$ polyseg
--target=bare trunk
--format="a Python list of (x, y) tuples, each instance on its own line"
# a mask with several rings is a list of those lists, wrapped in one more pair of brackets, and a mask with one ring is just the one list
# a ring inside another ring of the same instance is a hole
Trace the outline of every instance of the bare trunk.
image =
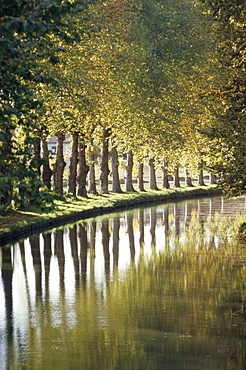
[(188, 169), (186, 169), (184, 170), (185, 176), (185, 185), (189, 187), (193, 187), (192, 181), (190, 175), (189, 177), (189, 173)]
[(127, 155), (127, 163), (126, 174), (126, 178), (125, 183), (126, 191), (133, 192), (135, 191), (133, 187), (132, 177), (133, 165), (133, 154), (131, 150)]
[(177, 165), (174, 172), (174, 186), (176, 187), (180, 187), (179, 173), (179, 169), (178, 165)]
[(87, 197), (86, 182), (87, 175), (89, 170), (89, 168), (86, 163), (86, 156), (85, 151), (86, 147), (85, 142), (83, 138), (79, 138), (79, 150), (78, 155), (79, 163), (79, 167), (77, 180), (78, 184), (78, 195), (83, 197)]
[(44, 162), (43, 164), (42, 179), (45, 186), (47, 186), (48, 189), (51, 189), (51, 178), (53, 174), (53, 172), (50, 167), (49, 159), (49, 155), (48, 146), (47, 140), (43, 139), (42, 141), (43, 151), (43, 158)]
[(112, 191), (116, 193), (122, 193), (122, 188), (121, 190), (119, 175), (119, 171), (118, 167), (119, 167), (118, 157), (118, 153), (116, 147), (113, 147), (111, 151), (112, 169)]
[(162, 182), (163, 180), (162, 184), (164, 188), (169, 189), (170, 187), (168, 176), (168, 163), (167, 161), (165, 162), (164, 160), (162, 168)]
[(211, 185), (216, 184), (216, 180), (215, 176), (211, 171), (209, 174), (209, 180)]
[(204, 161), (201, 161), (199, 165), (199, 170), (198, 181), (198, 185), (203, 186), (205, 186), (204, 178), (203, 169), (204, 165)]
[(100, 168), (101, 172), (100, 177), (101, 191), (103, 194), (107, 194), (109, 193), (108, 186), (108, 178), (109, 172), (108, 161), (109, 157), (108, 142), (110, 134), (109, 130), (104, 128), (103, 130), (102, 145), (101, 163)]
[(154, 158), (150, 158), (149, 161), (149, 183), (150, 189), (154, 190), (158, 190), (157, 184), (156, 181), (156, 174), (155, 170), (154, 161), (155, 161)]
[(138, 166), (138, 182), (139, 190), (141, 191), (145, 191), (144, 186), (144, 165), (143, 163), (139, 163)]
[(70, 193), (74, 195), (76, 195), (76, 186), (77, 174), (78, 154), (78, 133), (74, 133), (73, 136), (72, 149), (72, 153), (71, 153), (69, 170), (68, 185), (68, 193)]
[(63, 195), (63, 175), (66, 164), (64, 160), (63, 151), (63, 144), (65, 137), (66, 136), (62, 133), (56, 133), (57, 139), (57, 145), (56, 160), (54, 166), (54, 190), (57, 194)]

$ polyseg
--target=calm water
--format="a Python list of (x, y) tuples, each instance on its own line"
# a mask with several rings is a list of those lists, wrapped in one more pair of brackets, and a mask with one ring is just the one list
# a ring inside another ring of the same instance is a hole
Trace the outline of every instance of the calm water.
[(246, 245), (236, 238), (238, 227), (246, 210), (246, 196), (237, 199), (225, 200), (219, 198), (203, 199), (160, 205), (151, 208), (137, 209), (83, 221), (18, 242), (11, 246), (0, 248), (0, 370), (31, 369), (59, 370), (68, 369), (102, 370), (203, 369), (246, 369)]

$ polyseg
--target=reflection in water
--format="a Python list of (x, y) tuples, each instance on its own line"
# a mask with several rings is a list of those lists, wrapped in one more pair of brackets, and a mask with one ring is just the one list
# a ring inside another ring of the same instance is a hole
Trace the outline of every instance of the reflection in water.
[(240, 243), (235, 236), (242, 218), (239, 214), (245, 212), (245, 197), (227, 200), (216, 198), (166, 204), (148, 208), (143, 208), (82, 221), (55, 231), (33, 236), (11, 246), (0, 248), (0, 369), (78, 369), (218, 369), (244, 369), (246, 365), (246, 269), (245, 246)]

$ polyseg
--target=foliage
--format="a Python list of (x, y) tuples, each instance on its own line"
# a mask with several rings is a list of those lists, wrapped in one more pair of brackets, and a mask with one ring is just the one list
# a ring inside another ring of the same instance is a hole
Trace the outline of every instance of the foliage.
[(236, 195), (245, 193), (246, 187), (246, 119), (245, 113), (246, 101), (246, 79), (245, 74), (246, 70), (245, 57), (246, 53), (245, 40), (246, 22), (246, 6), (244, 0), (222, 0), (210, 1), (204, 0), (207, 9), (214, 19), (213, 35), (217, 49), (217, 57), (219, 64), (219, 68), (218, 72), (222, 79), (222, 83), (219, 89), (212, 89), (203, 95), (214, 118), (208, 127), (204, 127), (203, 131), (208, 137), (212, 144), (211, 148), (213, 152), (213, 160), (212, 169), (216, 171), (219, 177), (221, 185), (227, 195)]
[[(1, 72), (0, 81), (1, 108), (0, 113), (0, 183), (1, 187), (0, 204), (10, 205), (13, 198), (13, 192), (19, 189), (18, 198), (22, 197), (23, 186), (34, 191), (31, 196), (33, 202), (36, 198), (35, 188), (40, 186), (37, 173), (38, 163), (34, 163), (31, 154), (33, 139), (37, 134), (37, 115), (41, 108), (41, 102), (36, 100), (31, 86), (41, 83), (56, 83), (40, 66), (43, 61), (53, 64), (58, 61), (56, 55), (58, 47), (57, 38), (62, 39), (69, 43), (79, 39), (78, 33), (73, 26), (64, 20), (65, 13), (79, 11), (78, 3), (72, 2), (38, 0), (34, 1), (16, 0), (10, 2), (6, 0), (1, 0), (0, 5), (0, 68)], [(17, 131), (21, 131), (22, 141), (20, 146)], [(26, 203), (27, 199), (21, 199)]]
[(245, 41), (245, 5), (243, 1), (219, 0), (193, 0), (161, 1), (155, 0), (63, 1), (59, 0), (15, 1), (0, 0), (1, 7), (0, 14), (0, 93), (1, 97), (0, 126), (0, 204), (7, 208), (13, 204), (17, 207), (27, 207), (48, 195), (47, 191), (43, 192), (40, 180), (40, 168), (43, 162), (34, 152), (35, 141), (57, 133), (70, 134), (77, 133), (91, 144), (93, 140), (100, 145), (102, 129), (109, 130), (113, 143), (121, 153), (133, 152), (137, 160), (142, 162), (151, 157), (155, 158), (156, 163), (168, 160), (172, 169), (179, 161), (195, 175), (200, 161), (205, 161), (209, 169), (216, 171), (221, 185), (228, 195), (242, 194), (245, 190)]

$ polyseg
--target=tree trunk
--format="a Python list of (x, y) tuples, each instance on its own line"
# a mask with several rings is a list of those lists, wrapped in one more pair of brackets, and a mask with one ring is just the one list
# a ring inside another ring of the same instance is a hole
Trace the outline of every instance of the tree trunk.
[(63, 175), (66, 164), (64, 160), (63, 151), (63, 143), (65, 139), (65, 135), (62, 133), (56, 133), (57, 139), (57, 147), (56, 160), (54, 166), (54, 191), (59, 194), (63, 196)]
[(95, 164), (95, 156), (93, 144), (93, 139), (91, 139), (90, 147), (89, 152), (89, 170), (88, 185), (88, 189), (89, 193), (96, 195), (98, 194), (97, 192), (96, 183)]
[(38, 174), (41, 175), (41, 143), (41, 139), (37, 137), (35, 137), (34, 140), (33, 150), (34, 154), (32, 161), (33, 164), (36, 169), (35, 172), (37, 171)]
[(109, 155), (108, 148), (108, 144), (110, 133), (110, 131), (109, 130), (104, 128), (103, 130), (102, 145), (101, 163), (100, 168), (101, 172), (100, 176), (101, 192), (103, 194), (107, 194), (109, 193), (108, 186), (108, 182), (109, 168), (108, 163)]
[(199, 170), (198, 181), (198, 185), (203, 186), (205, 186), (204, 177), (203, 171), (204, 161), (201, 161), (199, 165)]
[(215, 175), (211, 172), (209, 172), (209, 180), (211, 185), (216, 184), (216, 180)]
[(93, 156), (92, 154), (89, 158), (90, 163), (89, 168), (88, 186), (88, 189), (89, 193), (96, 195), (98, 194), (97, 192), (96, 185), (95, 168), (94, 154)]
[(176, 187), (180, 187), (179, 172), (179, 166), (177, 165), (174, 172), (174, 186)]
[(125, 183), (126, 191), (133, 192), (135, 191), (133, 187), (132, 179), (133, 163), (133, 154), (131, 150), (127, 155), (127, 163), (126, 174), (126, 178)]
[(154, 158), (150, 158), (149, 161), (149, 183), (150, 189), (154, 190), (158, 190), (157, 184), (156, 181), (156, 174), (155, 170), (154, 161), (155, 161)]
[(112, 191), (115, 193), (122, 193), (122, 188), (121, 190), (119, 175), (119, 171), (118, 167), (119, 167), (118, 157), (118, 153), (116, 147), (113, 147), (111, 151), (112, 167)]
[(74, 133), (73, 136), (72, 149), (72, 153), (71, 153), (69, 170), (68, 185), (68, 193), (70, 193), (74, 195), (75, 197), (76, 193), (76, 188), (77, 174), (78, 154), (78, 142), (79, 138), (78, 133)]
[(144, 186), (144, 165), (143, 163), (139, 163), (138, 166), (138, 182), (139, 190), (141, 191), (145, 191)]
[(86, 147), (85, 142), (83, 138), (79, 138), (79, 147), (78, 156), (79, 162), (78, 160), (79, 166), (78, 175), (77, 179), (78, 185), (78, 195), (83, 197), (87, 198), (86, 181), (87, 176), (89, 169), (88, 165), (86, 163), (86, 156), (85, 151)]
[(164, 188), (169, 189), (170, 187), (168, 176), (168, 161), (164, 162), (163, 161), (162, 172), (162, 182), (163, 180), (162, 184)]
[[(13, 186), (14, 182), (13, 181), (12, 176), (5, 176), (6, 172), (12, 172), (12, 166), (9, 167), (9, 163), (11, 163), (13, 156), (13, 151), (12, 153), (13, 147), (12, 133), (14, 130), (14, 128), (8, 125), (8, 127), (5, 127), (3, 134), (4, 134), (3, 139), (1, 139), (0, 152), (0, 176), (1, 174), (0, 181), (0, 185), (1, 189), (0, 196), (0, 204), (3, 205), (6, 210), (10, 204), (11, 205), (12, 196), (13, 190)], [(1, 130), (2, 132), (2, 127)]]
[(189, 177), (189, 173), (188, 169), (185, 168), (184, 170), (185, 176), (185, 185), (189, 187), (193, 187), (192, 181), (190, 175)]
[(49, 155), (48, 146), (47, 140), (43, 139), (42, 141), (43, 151), (43, 158), (44, 162), (43, 164), (42, 179), (45, 186), (47, 186), (48, 189), (51, 189), (51, 178), (53, 174), (53, 172), (50, 167), (49, 159)]

